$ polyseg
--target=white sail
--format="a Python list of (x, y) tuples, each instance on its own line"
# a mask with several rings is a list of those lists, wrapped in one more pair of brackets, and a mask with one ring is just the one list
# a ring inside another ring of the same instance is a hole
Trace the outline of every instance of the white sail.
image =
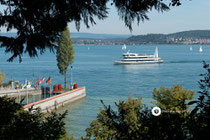
[(200, 52), (204, 51), (203, 50), (201, 45), (199, 51)]
[(157, 46), (154, 54), (155, 59), (156, 58), (158, 58), (158, 50)]
[(126, 46), (125, 43), (122, 47), (122, 50), (126, 50)]
[(190, 51), (192, 51), (192, 45), (190, 48)]

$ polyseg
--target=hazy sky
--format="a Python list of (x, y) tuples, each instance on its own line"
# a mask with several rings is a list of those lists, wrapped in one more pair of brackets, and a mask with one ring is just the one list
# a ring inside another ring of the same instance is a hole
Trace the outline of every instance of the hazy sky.
[[(157, 13), (159, 12), (153, 10), (148, 13), (148, 15), (150, 19), (149, 21), (145, 21), (138, 26), (137, 27), (137, 23), (133, 23), (133, 32), (131, 33), (128, 28), (126, 28), (123, 21), (119, 19), (119, 17), (116, 10), (114, 6), (110, 6), (108, 18), (102, 21), (96, 19), (96, 25), (92, 26), (88, 29), (85, 27), (83, 23), (81, 25), (80, 32), (98, 33), (115, 34), (132, 34), (134, 35), (152, 33), (172, 33), (181, 31), (203, 29), (209, 29), (210, 31), (210, 0), (180, 0), (182, 1), (182, 5), (178, 7), (171, 7), (171, 10), (168, 11), (163, 13)], [(73, 22), (69, 24), (70, 30), (72, 32), (77, 32), (77, 31)], [(1, 32), (6, 32), (5, 28), (1, 28)], [(3, 10), (1, 6), (0, 11)], [(15, 30), (11, 31), (15, 33)], [(163, 0), (166, 1), (171, 1), (169, 0)]]
[[(133, 28), (133, 32), (131, 33), (128, 28), (125, 27), (123, 21), (120, 20), (115, 8), (114, 7), (110, 7), (110, 13), (108, 16), (108, 18), (102, 21), (96, 20), (97, 25), (91, 26), (88, 30), (84, 25), (84, 24), (81, 25), (80, 32), (99, 33), (123, 34), (131, 34), (138, 35), (136, 34), (158, 33), (170, 33), (188, 30), (206, 29), (210, 29), (210, 0), (180, 0), (182, 1), (182, 5), (178, 7), (171, 7), (171, 10), (168, 11), (163, 13), (159, 13), (153, 10), (148, 15), (150, 19), (149, 21), (146, 21), (138, 26), (137, 27), (137, 23), (134, 23)], [(74, 25), (74, 23), (70, 23), (69, 25), (71, 32), (75, 32), (77, 31)]]

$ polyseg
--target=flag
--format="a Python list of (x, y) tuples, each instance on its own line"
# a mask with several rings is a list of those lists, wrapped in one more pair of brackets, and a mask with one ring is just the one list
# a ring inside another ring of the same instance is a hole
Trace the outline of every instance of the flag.
[(39, 81), (39, 85), (40, 84), (44, 83), (45, 79), (45, 76), (43, 76), (43, 78)]
[(51, 83), (51, 78), (50, 76), (46, 82), (47, 84)]
[(39, 83), (39, 76), (35, 84), (34, 85), (35, 87), (37, 83)]

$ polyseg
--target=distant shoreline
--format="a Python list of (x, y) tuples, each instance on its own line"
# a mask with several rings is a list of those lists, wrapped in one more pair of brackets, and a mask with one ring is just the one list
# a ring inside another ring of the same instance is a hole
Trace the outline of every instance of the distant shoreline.
[[(125, 43), (125, 45), (131, 46), (137, 46), (150, 45), (148, 46), (152, 45), (150, 46), (159, 45), (159, 46), (166, 45), (172, 45), (187, 46), (193, 46), (200, 45), (205, 46), (203, 45), (207, 46), (210, 45), (210, 44), (137, 44), (131, 45), (133, 44), (127, 44)], [(87, 46), (91, 45), (94, 46), (119, 46), (124, 45), (124, 44), (75, 44), (73, 45)]]

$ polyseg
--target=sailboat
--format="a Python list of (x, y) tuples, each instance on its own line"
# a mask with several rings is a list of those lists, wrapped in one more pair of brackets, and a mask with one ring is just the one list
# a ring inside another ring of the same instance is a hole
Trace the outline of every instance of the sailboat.
[(156, 47), (154, 55), (155, 58), (158, 58), (158, 48)]
[(126, 50), (126, 46), (125, 43), (122, 47), (122, 50)]
[(190, 51), (192, 51), (192, 45), (190, 48)]
[(200, 46), (199, 52), (203, 52), (202, 46)]

